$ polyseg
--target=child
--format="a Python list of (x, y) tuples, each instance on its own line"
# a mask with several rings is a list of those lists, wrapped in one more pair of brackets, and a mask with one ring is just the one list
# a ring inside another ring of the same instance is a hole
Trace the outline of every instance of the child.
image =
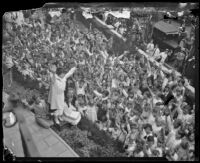
[(145, 153), (146, 153), (148, 157), (152, 157), (153, 155), (155, 141), (153, 136), (149, 136), (146, 141), (145, 148)]
[(178, 82), (178, 88), (180, 89), (182, 97), (183, 96), (184, 98), (185, 94), (185, 86), (184, 88), (185, 80), (184, 79), (180, 79)]
[(77, 125), (81, 119), (81, 114), (79, 113), (74, 105), (75, 105), (75, 98), (71, 90), (70, 91), (67, 98), (67, 103), (65, 103), (65, 105), (64, 109), (63, 114), (60, 118), (61, 121), (65, 121), (71, 123), (73, 125)]
[(88, 103), (86, 113), (86, 117), (93, 122), (93, 123), (97, 121), (97, 113), (95, 103), (94, 105), (94, 100), (92, 96), (89, 96), (88, 99)]
[(76, 86), (77, 94), (78, 96), (80, 94), (85, 95), (85, 89), (87, 85), (86, 81), (85, 83), (84, 80), (79, 81), (81, 82), (76, 82)]
[(147, 141), (148, 137), (153, 136), (153, 132), (152, 125), (148, 123), (144, 125), (144, 129), (142, 133), (141, 138), (145, 141)]
[(125, 143), (125, 146), (128, 145), (127, 152), (128, 152), (128, 156), (131, 156), (134, 151), (136, 148), (136, 138), (138, 137), (139, 133), (137, 126), (135, 124), (131, 124), (131, 132), (127, 135)]
[(112, 137), (115, 141), (116, 140), (118, 139), (121, 133), (121, 131), (119, 127), (117, 126), (116, 125), (112, 131), (111, 129)]
[(85, 113), (87, 109), (86, 104), (85, 96), (84, 96), (80, 94), (79, 94), (77, 98), (76, 104), (75, 104), (78, 110), (81, 114), (83, 116), (85, 116)]

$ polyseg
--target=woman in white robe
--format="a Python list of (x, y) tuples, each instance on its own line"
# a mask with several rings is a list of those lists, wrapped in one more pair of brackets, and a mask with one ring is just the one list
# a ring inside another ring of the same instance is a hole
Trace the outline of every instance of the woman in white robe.
[(55, 119), (54, 119), (57, 124), (59, 124), (58, 117), (62, 115), (63, 113), (64, 105), (65, 107), (64, 100), (64, 93), (66, 85), (66, 80), (74, 73), (76, 69), (75, 67), (73, 68), (66, 74), (63, 73), (62, 69), (56, 69), (56, 66), (53, 66), (50, 71), (53, 73), (50, 73), (51, 82), (49, 95), (48, 100), (49, 105), (50, 103), (50, 110), (55, 112), (53, 114), (55, 117)]

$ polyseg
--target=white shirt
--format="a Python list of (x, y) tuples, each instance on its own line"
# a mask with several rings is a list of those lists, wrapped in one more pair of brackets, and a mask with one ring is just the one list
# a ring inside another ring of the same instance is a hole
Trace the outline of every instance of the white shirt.
[(183, 113), (182, 117), (182, 121), (186, 123), (189, 123), (193, 118), (193, 116), (188, 114), (184, 115)]
[(155, 119), (153, 115), (152, 114), (151, 112), (148, 119), (148, 123), (152, 125), (153, 124), (155, 124)]
[(116, 79), (112, 79), (112, 88), (117, 88), (118, 87), (118, 83)]
[(173, 126), (173, 125), (170, 119), (170, 116), (168, 116), (167, 119), (170, 132), (168, 135), (168, 141), (166, 142), (166, 146), (171, 149), (172, 148), (173, 149), (179, 145), (180, 145), (180, 144), (182, 140), (181, 139), (179, 140), (176, 139), (176, 133), (178, 129), (174, 129)]
[(167, 57), (167, 56), (166, 52), (161, 52), (160, 54), (162, 58), (161, 61), (161, 63), (164, 63)]
[(87, 83), (83, 83), (85, 84), (81, 87), (80, 88), (78, 81), (76, 84), (77, 94), (80, 94), (85, 95), (85, 88), (87, 85)]
[(159, 152), (159, 157), (163, 157), (163, 152), (162, 148), (157, 147), (156, 150), (160, 151)]
[(16, 20), (15, 20), (18, 25), (20, 25), (24, 24), (24, 16), (22, 11), (18, 11), (20, 12), (16, 12), (16, 16), (17, 16)]
[(155, 122), (154, 124), (153, 122), (152, 126), (153, 132), (157, 134), (161, 131), (162, 127), (163, 126), (158, 127)]
[(117, 21), (114, 26), (117, 28), (119, 27), (121, 23), (118, 21)]
[(160, 56), (160, 52), (159, 48), (157, 48), (154, 53), (153, 55), (155, 58), (159, 58)]
[(166, 78), (165, 77), (162, 85), (162, 88), (163, 90), (168, 83), (168, 79)]
[(153, 98), (153, 104), (156, 105), (156, 103), (161, 102), (163, 101), (159, 98)]
[(154, 50), (154, 44), (153, 43), (149, 43), (147, 46), (147, 51), (145, 52), (152, 54)]
[(144, 157), (144, 152), (142, 151), (137, 154), (136, 153), (136, 157)]

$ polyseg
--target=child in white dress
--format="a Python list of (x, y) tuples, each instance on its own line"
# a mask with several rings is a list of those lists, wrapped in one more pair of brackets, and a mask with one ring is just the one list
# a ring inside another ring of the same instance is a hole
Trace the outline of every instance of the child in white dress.
[(96, 107), (94, 103), (94, 100), (92, 96), (89, 96), (88, 99), (88, 103), (86, 113), (86, 117), (93, 122), (93, 123), (97, 121), (97, 112)]
[(76, 86), (77, 94), (78, 96), (80, 94), (85, 95), (85, 89), (87, 85), (87, 83), (82, 80), (80, 82), (76, 82)]

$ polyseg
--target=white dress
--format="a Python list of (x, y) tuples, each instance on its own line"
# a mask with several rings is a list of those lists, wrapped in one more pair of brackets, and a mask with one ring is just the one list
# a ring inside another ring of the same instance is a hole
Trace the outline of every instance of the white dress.
[(96, 107), (94, 106), (87, 106), (86, 117), (94, 123), (96, 120), (97, 122), (97, 114)]
[(73, 68), (62, 78), (61, 78), (55, 74), (56, 75), (52, 75), (51, 73), (51, 81), (50, 90), (48, 98), (48, 102), (50, 105), (50, 109), (52, 110), (56, 110), (55, 114), (58, 116), (58, 115), (62, 115), (63, 114), (63, 110), (65, 105), (64, 98), (64, 93), (66, 85), (66, 81), (68, 77), (72, 75), (76, 69), (77, 68)]
[(66, 103), (65, 104), (64, 111), (63, 111), (64, 113), (62, 117), (63, 120), (72, 124), (72, 125), (76, 125), (80, 122), (81, 118), (81, 114), (77, 111), (76, 110), (76, 109), (70, 102), (68, 107)]
[(81, 88), (78, 83), (77, 81), (76, 87), (77, 91), (77, 95), (81, 94), (84, 95), (85, 95), (85, 89), (87, 85), (86, 82)]

